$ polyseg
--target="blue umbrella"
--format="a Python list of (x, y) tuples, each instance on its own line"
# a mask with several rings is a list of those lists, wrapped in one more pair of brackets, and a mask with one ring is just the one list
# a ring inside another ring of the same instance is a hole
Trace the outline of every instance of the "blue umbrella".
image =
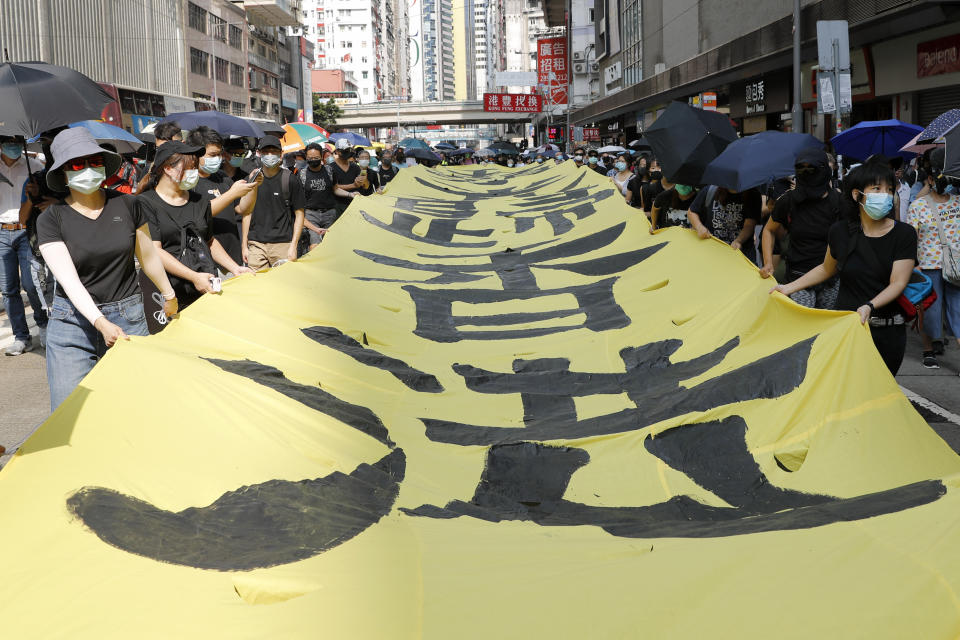
[(434, 145), (434, 149), (445, 150), (454, 150), (458, 148), (454, 145), (446, 142), (441, 142)]
[(909, 152), (901, 152), (901, 148), (923, 130), (921, 127), (903, 122), (895, 119), (875, 121), (863, 121), (832, 138), (831, 142), (836, 152), (845, 155), (861, 160), (865, 160), (874, 154), (881, 154), (888, 157), (900, 156), (908, 159), (916, 154)]
[(715, 185), (737, 191), (743, 191), (794, 174), (794, 167), (796, 156), (800, 150), (807, 148), (823, 149), (823, 143), (810, 134), (790, 133), (775, 131), (766, 131), (733, 141), (713, 160), (706, 166), (701, 183)]
[(98, 144), (103, 144), (107, 143), (111, 144), (116, 148), (118, 153), (135, 153), (144, 143), (134, 135), (119, 127), (95, 120), (87, 120), (69, 124), (70, 129), (79, 127), (88, 129)]
[(474, 150), (471, 148), (460, 148), (447, 154), (447, 155), (452, 156), (458, 156), (470, 154), (474, 154)]
[(405, 138), (399, 142), (398, 146), (406, 150), (407, 149), (419, 148), (424, 149), (429, 149), (429, 145), (424, 141), (420, 139), (414, 138)]
[(372, 145), (369, 139), (359, 134), (351, 132), (343, 132), (341, 133), (337, 133), (331, 134), (329, 139), (334, 143), (341, 139), (345, 139), (349, 141), (352, 146), (361, 146), (368, 147)]
[(159, 122), (176, 122), (182, 130), (190, 130), (202, 126), (206, 126), (223, 136), (236, 136), (262, 138), (265, 134), (261, 127), (251, 121), (214, 110), (206, 110), (202, 111), (186, 112), (169, 114)]
[(953, 108), (938, 116), (921, 132), (917, 138), (917, 143), (932, 143), (943, 142), (943, 138), (947, 132), (954, 128), (960, 120), (960, 109)]

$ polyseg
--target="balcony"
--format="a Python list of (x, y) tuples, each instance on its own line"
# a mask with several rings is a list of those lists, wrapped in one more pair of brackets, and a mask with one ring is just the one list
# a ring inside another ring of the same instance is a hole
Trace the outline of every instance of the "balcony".
[(255, 20), (263, 24), (275, 27), (290, 26), (298, 26), (299, 22), (296, 12), (296, 8), (291, 6), (290, 0), (244, 0), (242, 4), (246, 12)]
[(249, 64), (274, 74), (275, 75), (279, 75), (279, 62), (270, 60), (257, 54), (252, 53), (248, 53), (248, 60)]

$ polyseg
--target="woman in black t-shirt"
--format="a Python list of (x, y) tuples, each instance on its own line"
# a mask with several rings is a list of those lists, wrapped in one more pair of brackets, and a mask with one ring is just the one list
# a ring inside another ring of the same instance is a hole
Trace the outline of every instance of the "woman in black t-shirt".
[(148, 335), (143, 302), (138, 284), (134, 256), (164, 297), (162, 321), (177, 314), (177, 301), (150, 236), (148, 224), (132, 205), (133, 197), (103, 189), (105, 178), (117, 171), (122, 160), (119, 155), (101, 149), (86, 128), (70, 128), (57, 135), (50, 148), (54, 159), (46, 178), (49, 188), (59, 192), (69, 192), (65, 199), (48, 207), (39, 217), (37, 225), (39, 249), (57, 282), (50, 311), (46, 347), (47, 371), (52, 409), (56, 409), (112, 345), (130, 335)]
[(689, 228), (690, 224), (686, 215), (697, 194), (696, 189), (692, 186), (677, 184), (659, 194), (654, 200), (651, 212), (651, 232), (657, 229), (673, 226), (679, 226)]
[(205, 293), (220, 291), (215, 283), (216, 263), (235, 276), (253, 271), (236, 263), (214, 236), (210, 197), (192, 191), (199, 178), (197, 166), (198, 156), (204, 152), (204, 147), (173, 141), (165, 143), (158, 151), (153, 166), (138, 188), (136, 206), (148, 223), (153, 240), (179, 300), (181, 308), (185, 308)]
[(895, 375), (901, 365), (906, 346), (906, 322), (897, 301), (907, 285), (916, 262), (917, 234), (910, 225), (895, 220), (893, 216), (893, 195), (897, 184), (892, 170), (885, 164), (868, 162), (850, 172), (844, 182), (846, 192), (844, 200), (850, 213), (829, 229), (827, 250), (822, 264), (790, 283), (770, 289), (787, 295), (827, 280), (839, 272), (839, 289), (836, 306), (838, 310), (857, 311), (862, 323), (869, 323), (874, 344), (891, 373)]

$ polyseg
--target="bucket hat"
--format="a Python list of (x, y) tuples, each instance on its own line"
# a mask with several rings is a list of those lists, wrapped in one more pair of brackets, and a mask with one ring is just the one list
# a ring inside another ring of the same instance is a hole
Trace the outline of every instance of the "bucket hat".
[(88, 129), (81, 127), (66, 129), (55, 136), (51, 144), (51, 151), (54, 161), (47, 174), (46, 180), (49, 187), (54, 191), (63, 192), (68, 190), (63, 165), (73, 159), (100, 154), (104, 157), (105, 172), (107, 177), (114, 175), (119, 169), (122, 163), (122, 159), (120, 155), (106, 150), (98, 145)]

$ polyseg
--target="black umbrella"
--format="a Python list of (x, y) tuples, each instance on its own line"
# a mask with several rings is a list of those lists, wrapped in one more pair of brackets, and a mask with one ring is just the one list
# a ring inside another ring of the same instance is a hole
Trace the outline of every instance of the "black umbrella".
[(458, 156), (470, 154), (474, 154), (474, 149), (470, 148), (460, 148), (447, 154), (447, 155), (452, 156)]
[(641, 137), (628, 143), (628, 147), (634, 150), (639, 151), (648, 150), (652, 150), (650, 145), (645, 138)]
[(100, 120), (104, 107), (115, 100), (102, 88), (86, 76), (70, 68), (40, 62), (0, 63), (0, 135), (31, 137), (42, 132), (82, 120)]
[(519, 153), (515, 145), (505, 142), (496, 142), (487, 147), (487, 148), (498, 153), (508, 154), (509, 155), (514, 154), (518, 155)]
[[(946, 133), (945, 137), (945, 149), (944, 166), (942, 172), (946, 176), (954, 178), (960, 178), (960, 125)], [(931, 154), (937, 154), (939, 150), (935, 149)]]
[(442, 158), (428, 149), (416, 148), (412, 148), (404, 151), (404, 156), (408, 158), (411, 157), (436, 162), (440, 162)]
[(232, 135), (236, 136), (262, 138), (265, 134), (262, 128), (252, 121), (215, 110), (205, 110), (203, 111), (185, 112), (168, 114), (161, 122), (176, 122), (182, 130), (189, 130), (201, 126), (207, 126), (223, 136)]
[(738, 138), (727, 116), (721, 113), (694, 108), (684, 103), (673, 102), (655, 122), (644, 132), (644, 136), (650, 145), (662, 168), (664, 177), (670, 182), (688, 185), (699, 185), (706, 166), (724, 150), (727, 145)]

